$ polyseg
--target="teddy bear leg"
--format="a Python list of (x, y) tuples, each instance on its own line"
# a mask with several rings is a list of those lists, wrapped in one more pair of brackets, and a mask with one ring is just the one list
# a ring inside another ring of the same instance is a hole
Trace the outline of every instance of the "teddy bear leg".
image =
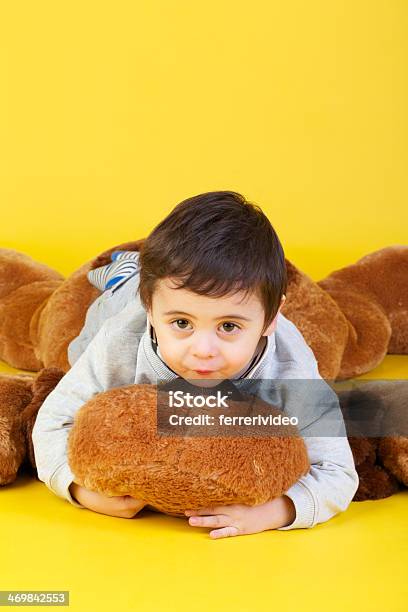
[(379, 443), (378, 454), (382, 465), (404, 485), (408, 488), (408, 437), (398, 436), (384, 437)]
[(349, 266), (335, 271), (317, 283), (323, 289), (336, 301), (348, 321), (349, 327), (349, 337), (344, 353), (338, 379), (342, 380), (363, 374), (377, 366), (387, 353), (408, 354), (408, 245), (394, 245), (369, 254)]
[[(339, 290), (333, 288), (327, 290), (341, 309), (348, 322), (348, 338), (345, 345), (337, 380), (347, 380), (370, 371), (380, 364), (387, 353), (388, 347), (392, 332), (390, 322), (380, 306), (366, 296), (346, 289)], [(323, 288), (327, 287), (322, 283)]]
[(398, 483), (394, 477), (388, 470), (377, 464), (377, 452), (378, 438), (372, 438), (360, 436), (349, 436), (349, 441), (359, 479), (359, 486), (354, 496), (353, 501), (360, 501), (380, 499), (390, 496), (399, 489)]
[(395, 354), (408, 354), (408, 245), (392, 245), (369, 254), (360, 259), (355, 266), (353, 277), (358, 283), (360, 278), (364, 278), (366, 288), (374, 295), (388, 317), (392, 332), (388, 347), (388, 353)]
[(368, 461), (355, 467), (359, 477), (359, 486), (352, 501), (360, 501), (382, 499), (390, 496), (399, 490), (399, 484), (395, 477), (381, 466), (371, 463)]
[(379, 380), (367, 382), (361, 388), (362, 392), (369, 393), (371, 397), (370, 406), (378, 405), (382, 416), (380, 429), (381, 437), (377, 438), (376, 449), (377, 463), (396, 478), (403, 485), (408, 486), (408, 381), (404, 379), (398, 380)]
[(0, 374), (0, 485), (5, 485), (14, 481), (18, 471), (25, 458), (26, 452), (26, 443), (23, 422), (21, 416), (24, 409), (31, 402), (32, 396), (31, 386), (33, 381), (32, 376)]

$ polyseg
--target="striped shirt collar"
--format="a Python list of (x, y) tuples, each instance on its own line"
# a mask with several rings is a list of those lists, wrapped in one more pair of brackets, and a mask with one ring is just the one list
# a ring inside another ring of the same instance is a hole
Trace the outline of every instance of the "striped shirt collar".
[(89, 270), (87, 276), (89, 282), (101, 291), (111, 289), (113, 293), (131, 277), (135, 275), (139, 272), (139, 251), (114, 251), (111, 255), (112, 263)]

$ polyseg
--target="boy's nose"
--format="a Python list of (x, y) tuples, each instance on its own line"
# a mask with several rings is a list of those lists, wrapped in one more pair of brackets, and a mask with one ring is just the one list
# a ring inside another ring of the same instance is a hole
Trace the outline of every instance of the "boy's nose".
[(217, 354), (217, 350), (216, 345), (213, 339), (207, 337), (203, 337), (199, 339), (196, 339), (192, 348), (192, 355), (198, 359), (208, 359), (213, 357)]

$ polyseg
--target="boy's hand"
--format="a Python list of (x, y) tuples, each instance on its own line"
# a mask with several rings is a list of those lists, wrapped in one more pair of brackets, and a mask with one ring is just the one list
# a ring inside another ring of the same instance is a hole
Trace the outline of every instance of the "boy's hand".
[(138, 500), (130, 496), (117, 496), (109, 497), (87, 489), (74, 482), (68, 487), (72, 497), (81, 504), (92, 511), (116, 517), (125, 518), (132, 518), (146, 505), (145, 502)]
[(288, 496), (284, 495), (257, 506), (235, 505), (219, 506), (211, 508), (203, 508), (196, 511), (190, 510), (185, 511), (186, 516), (190, 517), (189, 524), (193, 526), (216, 528), (210, 532), (210, 537), (215, 539), (224, 537), (257, 533), (262, 531), (286, 526), (291, 524), (296, 519), (296, 510), (293, 502)]

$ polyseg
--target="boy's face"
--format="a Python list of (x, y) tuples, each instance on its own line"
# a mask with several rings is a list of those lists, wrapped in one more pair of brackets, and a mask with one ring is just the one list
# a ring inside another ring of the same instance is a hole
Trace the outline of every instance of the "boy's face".
[[(146, 312), (155, 331), (161, 355), (166, 364), (179, 376), (185, 379), (218, 380), (230, 379), (249, 363), (259, 342), (264, 322), (264, 312), (262, 304), (257, 296), (252, 295), (241, 303), (244, 293), (240, 292), (228, 297), (216, 298), (202, 296), (185, 289), (176, 289), (170, 277), (158, 281), (152, 300), (152, 308)], [(263, 335), (270, 335), (276, 328), (277, 315)], [(285, 300), (283, 296), (279, 312)]]

